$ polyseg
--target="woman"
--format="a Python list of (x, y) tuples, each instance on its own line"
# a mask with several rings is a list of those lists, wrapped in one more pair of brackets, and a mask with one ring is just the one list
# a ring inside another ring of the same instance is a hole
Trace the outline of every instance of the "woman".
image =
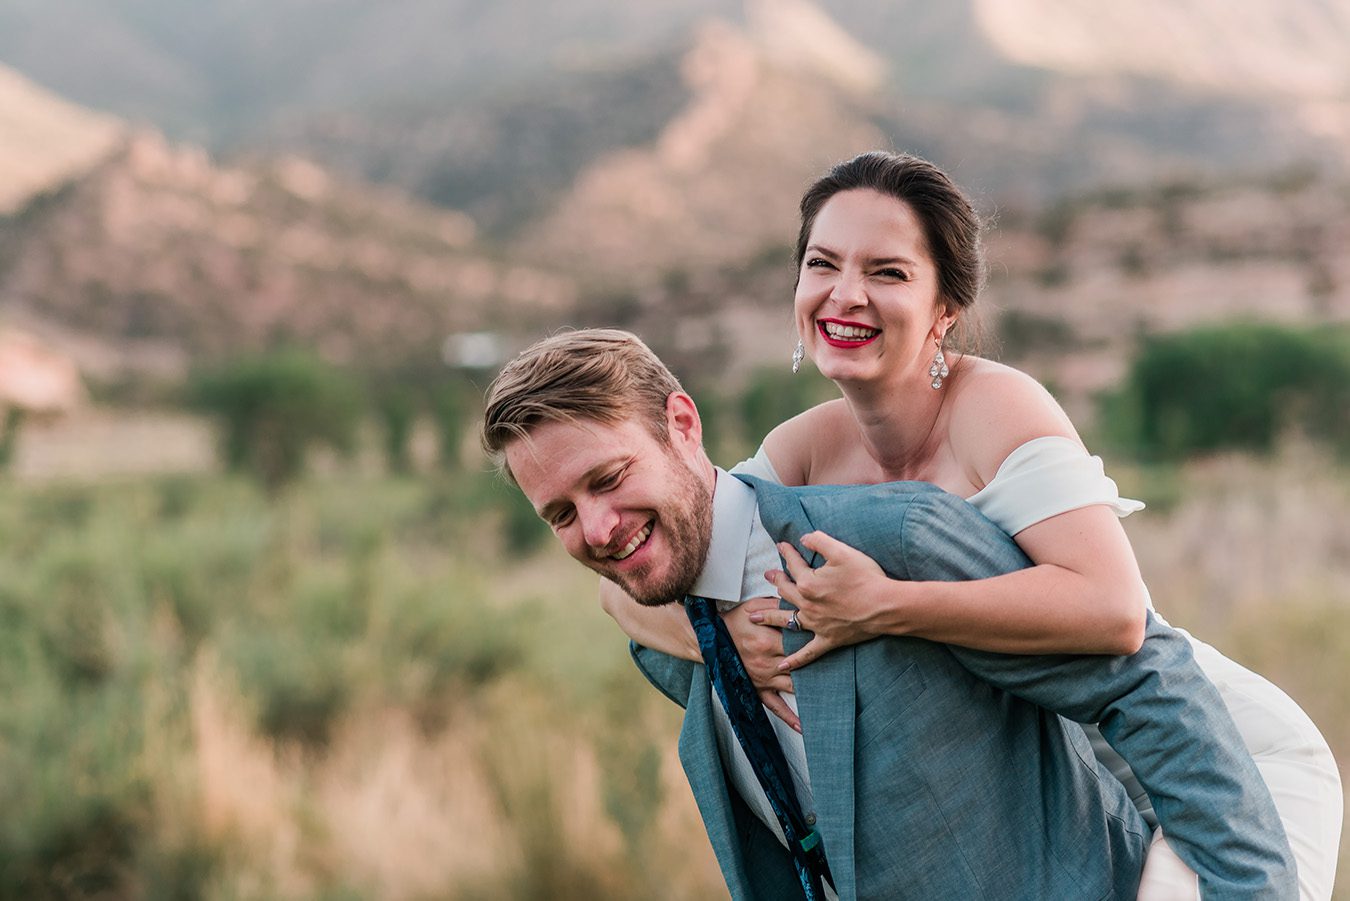
[[(978, 218), (964, 196), (939, 169), (914, 157), (876, 152), (839, 164), (805, 193), (797, 250), (798, 276), (794, 308), (799, 340), (793, 367), (807, 354), (844, 395), (776, 427), (744, 470), (790, 484), (840, 484), (922, 479), (969, 500), (1013, 536), (1036, 565), (1016, 573), (961, 584), (891, 581), (867, 556), (817, 532), (801, 542), (827, 561), (812, 571), (789, 545), (780, 546), (795, 582), (779, 571), (768, 576), (782, 596), (799, 609), (793, 617), (770, 600), (748, 602), (726, 617), (768, 707), (800, 728), (776, 691), (790, 691), (789, 671), (834, 648), (882, 635), (907, 635), (1004, 653), (1133, 653), (1142, 640), (1148, 596), (1119, 518), (1143, 505), (1121, 499), (1050, 394), (1024, 373), (985, 359), (946, 350), (948, 336), (977, 298), (983, 275)], [(1298, 862), (1301, 893), (1306, 898), (1328, 898), (1331, 892), (1342, 814), (1340, 779), (1326, 743), (1296, 704), (1268, 682), (1191, 638), (1198, 661), (1219, 688), (1275, 799)], [(661, 650), (699, 660), (683, 616), (637, 606), (606, 588), (604, 606), (636, 641)], [(1196, 878), (1156, 836), (1139, 897), (1196, 897)], [(1147, 797), (1119, 758), (1094, 735), (1098, 755), (1123, 780), (1145, 817), (1156, 826)], [(799, 626), (815, 634), (806, 647), (784, 661), (777, 629)]]

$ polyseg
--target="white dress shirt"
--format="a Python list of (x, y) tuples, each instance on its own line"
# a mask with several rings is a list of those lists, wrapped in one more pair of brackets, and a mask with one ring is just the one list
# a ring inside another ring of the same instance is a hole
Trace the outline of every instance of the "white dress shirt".
[[(708, 558), (690, 594), (715, 600), (723, 611), (753, 597), (778, 596), (775, 588), (764, 577), (764, 571), (781, 567), (775, 544), (761, 523), (754, 490), (718, 467), (713, 502), (713, 524)], [(714, 722), (720, 754), (732, 784), (756, 816), (772, 831), (781, 843), (787, 847), (781, 826), (736, 736), (716, 691), (712, 691)], [(766, 713), (789, 766), (794, 789), (808, 825), (815, 825), (815, 815), (803, 737), (766, 708)], [(796, 711), (795, 694), (782, 695), (790, 707)], [(827, 885), (826, 898), (836, 897)]]

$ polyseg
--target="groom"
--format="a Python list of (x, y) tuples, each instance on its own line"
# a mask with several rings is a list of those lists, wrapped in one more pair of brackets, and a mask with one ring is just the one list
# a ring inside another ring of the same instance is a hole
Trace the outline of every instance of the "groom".
[[(909, 638), (884, 638), (837, 650), (793, 675), (803, 731), (795, 747), (758, 748), (742, 726), (723, 648), (700, 633), (716, 692), (704, 668), (639, 648), (639, 665), (658, 688), (686, 708), (679, 752), (732, 897), (777, 899), (834, 892), (841, 898), (1134, 898), (1149, 834), (1120, 784), (1099, 767), (1080, 729), (1059, 717), (1095, 723), (1148, 789), (1164, 833), (1180, 857), (1198, 874), (1205, 898), (1295, 898), (1294, 862), (1273, 803), (1216, 691), (1198, 670), (1185, 639), (1151, 616), (1144, 645), (1132, 657), (999, 655)], [(1030, 564), (1010, 538), (965, 502), (924, 483), (793, 489), (754, 480), (741, 481), (714, 467), (703, 450), (697, 409), (665, 366), (634, 336), (614, 330), (585, 330), (542, 340), (509, 364), (489, 388), (482, 439), (576, 560), (618, 583), (640, 603), (685, 601), (697, 629), (705, 597), (736, 602), (775, 540), (793, 541), (818, 528), (867, 553), (894, 578), (958, 580), (988, 577)], [(765, 756), (805, 761), (775, 786)]]

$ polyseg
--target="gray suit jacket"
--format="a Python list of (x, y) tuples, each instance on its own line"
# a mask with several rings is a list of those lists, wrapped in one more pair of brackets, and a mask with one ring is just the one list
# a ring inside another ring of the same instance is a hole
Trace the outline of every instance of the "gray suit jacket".
[[(1149, 833), (1118, 782), (1098, 764), (1076, 722), (1093, 722), (1138, 775), (1176, 852), (1198, 873), (1204, 898), (1297, 898), (1295, 864), (1273, 802), (1217, 692), (1196, 666), (1185, 638), (1151, 615), (1143, 648), (1132, 657), (999, 655), (909, 638), (882, 638), (836, 651), (793, 674), (820, 831), (841, 898), (971, 898), (1054, 899), (1134, 898)], [(893, 579), (962, 580), (992, 576), (1031, 565), (1011, 538), (966, 502), (925, 483), (791, 488), (744, 477), (756, 491), (763, 523), (776, 540), (796, 541), (817, 528), (871, 555)], [(789, 857), (726, 782), (713, 732), (711, 702), (703, 667), (634, 645), (634, 657), (649, 681), (686, 709), (679, 752), (732, 897), (779, 899), (801, 897)], [(810, 635), (786, 635), (790, 652)]]

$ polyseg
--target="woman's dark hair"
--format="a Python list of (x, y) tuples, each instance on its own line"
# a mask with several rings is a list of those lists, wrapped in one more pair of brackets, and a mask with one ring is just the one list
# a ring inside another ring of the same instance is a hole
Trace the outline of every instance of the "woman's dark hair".
[(985, 267), (981, 242), (981, 222), (970, 201), (942, 170), (921, 158), (905, 154), (871, 151), (837, 164), (808, 188), (801, 200), (801, 224), (797, 243), (796, 264), (799, 271), (818, 212), (832, 196), (843, 191), (869, 189), (908, 204), (922, 224), (928, 252), (936, 265), (940, 295), (949, 305), (964, 314), (975, 302), (985, 281)]

